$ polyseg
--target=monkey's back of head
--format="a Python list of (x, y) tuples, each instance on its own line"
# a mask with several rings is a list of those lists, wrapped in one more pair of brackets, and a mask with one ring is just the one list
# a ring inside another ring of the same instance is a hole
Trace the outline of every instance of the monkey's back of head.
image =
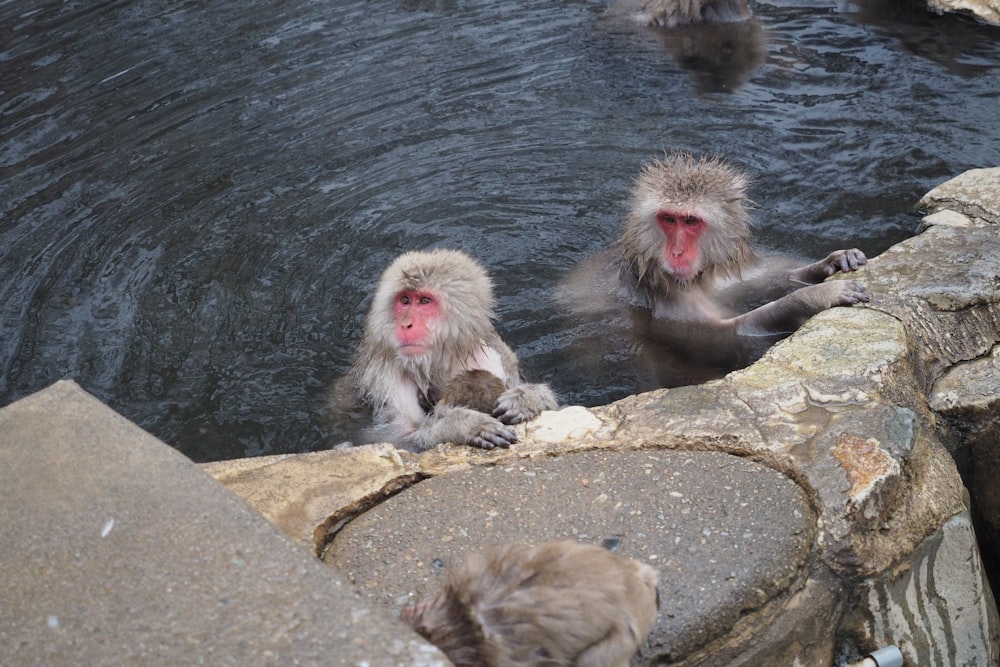
[[(568, 541), (553, 541), (534, 546), (516, 544), (499, 547), (470, 558), (450, 574), (440, 595), (430, 604), (478, 627), (470, 632), (467, 624), (462, 627), (465, 643), (482, 645), (480, 663), (462, 662), (465, 656), (448, 650), (458, 637), (441, 630), (424, 635), (444, 650), (456, 664), (479, 664), (497, 667), (534, 667), (584, 664), (625, 665), (656, 622), (658, 573), (650, 566), (611, 553), (599, 547)], [(445, 615), (439, 613), (435, 624), (445, 620)], [(453, 641), (449, 646), (438, 642), (442, 639)]]

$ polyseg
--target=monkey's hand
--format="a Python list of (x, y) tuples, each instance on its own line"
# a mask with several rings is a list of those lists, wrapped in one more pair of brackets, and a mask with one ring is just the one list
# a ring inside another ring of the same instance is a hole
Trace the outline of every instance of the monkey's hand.
[(517, 441), (517, 437), (513, 430), (489, 415), (470, 409), (462, 407), (443, 406), (439, 404), (434, 416), (431, 437), (434, 443), (449, 442), (469, 445), (488, 450), (497, 447), (506, 448)]
[(499, 397), (493, 411), (493, 416), (506, 424), (515, 424), (531, 420), (536, 417), (544, 410), (554, 410), (559, 405), (556, 396), (546, 384), (521, 384), (506, 391)]
[(863, 252), (855, 248), (838, 250), (832, 253), (824, 259), (796, 270), (792, 275), (792, 280), (813, 284), (821, 282), (826, 278), (839, 272), (854, 272), (867, 263), (867, 259)]
[(870, 301), (865, 286), (855, 280), (833, 280), (819, 285), (811, 286), (802, 289), (792, 294), (799, 294), (806, 292), (803, 296), (817, 308), (816, 312), (838, 306), (846, 306)]

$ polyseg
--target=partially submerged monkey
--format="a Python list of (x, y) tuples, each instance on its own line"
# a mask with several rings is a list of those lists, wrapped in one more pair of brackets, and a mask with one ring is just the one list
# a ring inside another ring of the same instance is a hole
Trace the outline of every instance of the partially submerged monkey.
[[(346, 413), (359, 405), (371, 412), (373, 426), (365, 436), (372, 441), (387, 441), (418, 452), (444, 441), (487, 449), (510, 446), (517, 438), (510, 425), (530, 420), (544, 410), (557, 408), (557, 398), (546, 384), (525, 383), (520, 375), (517, 357), (495, 331), (493, 285), (484, 268), (464, 252), (444, 249), (403, 253), (386, 269), (379, 281), (367, 316), (364, 335), (348, 375), (334, 389), (331, 408)], [(482, 371), (496, 380), (488, 385), (502, 388), (487, 412), (475, 410), (448, 396), (448, 386), (470, 371)], [(437, 400), (445, 391), (445, 401)]]
[(697, 158), (679, 151), (648, 163), (635, 181), (630, 208), (616, 246), (576, 268), (560, 289), (559, 300), (570, 312), (622, 323), (657, 374), (661, 386), (674, 386), (707, 380), (751, 363), (774, 341), (796, 330), (809, 318), (826, 309), (869, 301), (864, 286), (854, 280), (823, 281), (834, 274), (855, 271), (868, 261), (859, 249), (837, 250), (822, 260), (804, 265), (789, 256), (757, 254), (751, 245), (751, 228), (746, 196), (748, 180), (742, 172), (717, 158)]
[(428, 601), (405, 609), (402, 616), (414, 629), (438, 647), (459, 667), (545, 667), (556, 665), (583, 667), (625, 667), (656, 623), (658, 604), (658, 572), (650, 566), (597, 547), (566, 540), (547, 542), (537, 546), (517, 544), (502, 546), (468, 558), (464, 564), (449, 573), (441, 591)]

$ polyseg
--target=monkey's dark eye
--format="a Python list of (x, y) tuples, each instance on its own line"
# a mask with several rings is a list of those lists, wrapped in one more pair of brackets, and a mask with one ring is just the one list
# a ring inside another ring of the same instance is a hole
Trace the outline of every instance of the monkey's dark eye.
[(694, 216), (684, 216), (684, 224), (690, 226), (696, 225), (700, 223), (700, 219)]
[(410, 297), (407, 295), (400, 295), (399, 300), (400, 303), (404, 305), (409, 305), (410, 303)]
[(677, 219), (673, 214), (667, 213), (660, 213), (658, 217), (661, 223), (668, 225), (672, 225), (677, 223)]
[(429, 296), (421, 296), (419, 299), (419, 303), (423, 305), (431, 304), (432, 300)]

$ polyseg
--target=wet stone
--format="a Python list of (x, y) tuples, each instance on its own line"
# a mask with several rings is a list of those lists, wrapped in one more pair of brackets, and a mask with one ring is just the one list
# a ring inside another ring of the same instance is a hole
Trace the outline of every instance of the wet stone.
[(660, 569), (661, 610), (651, 641), (660, 654), (683, 656), (727, 632), (738, 619), (790, 588), (804, 568), (814, 539), (815, 517), (804, 491), (782, 473), (747, 459), (718, 452), (658, 450), (624, 451), (599, 450), (469, 470), (427, 479), (396, 495), (350, 522), (334, 538), (323, 559), (340, 569), (372, 602), (398, 613), (399, 608), (437, 591), (446, 569), (462, 561), (465, 555), (495, 543), (569, 538), (613, 548), (616, 552), (648, 563)]

